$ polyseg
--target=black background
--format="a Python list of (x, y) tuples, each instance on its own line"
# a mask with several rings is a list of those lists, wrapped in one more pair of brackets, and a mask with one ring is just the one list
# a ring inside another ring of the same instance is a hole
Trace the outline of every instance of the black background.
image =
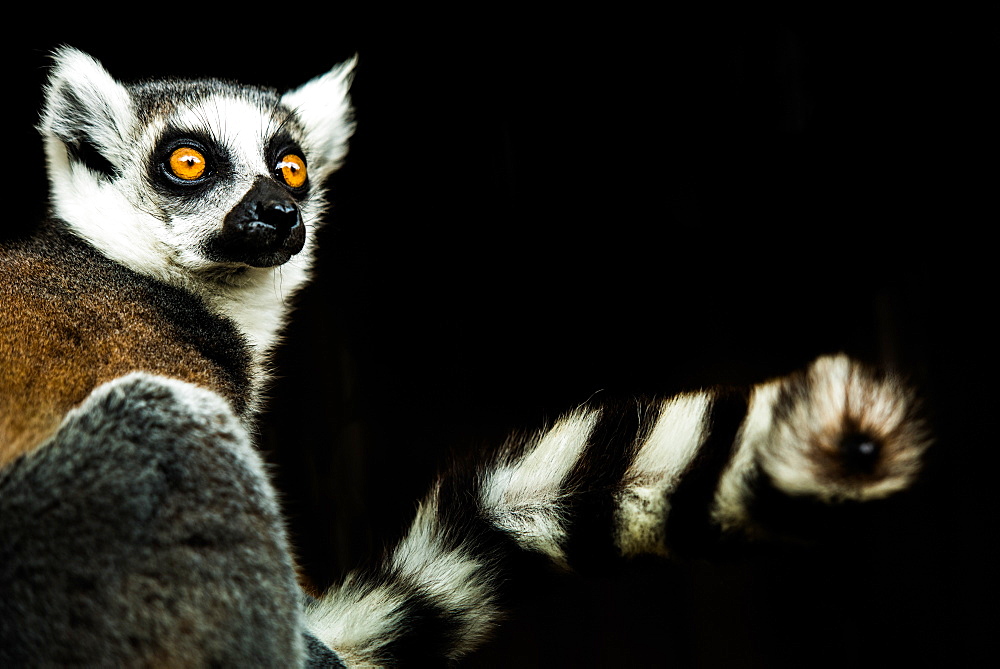
[(235, 25), (199, 18), (130, 19), (113, 31), (98, 21), (11, 35), (6, 44), (15, 147), (8, 155), (6, 225), (22, 227), (41, 214), (45, 189), (40, 145), (34, 132), (47, 51), (63, 42), (88, 50), (122, 80), (168, 75), (225, 77), (290, 89), (357, 52), (361, 58), (353, 93), (359, 127), (345, 168), (331, 179), (332, 214), (322, 232), (316, 281), (303, 293), (276, 362), (278, 372), (260, 440), (272, 461), (304, 572), (319, 587), (372, 558), (401, 531), (445, 454), (497, 441), (512, 430), (533, 428), (596, 393), (654, 394), (719, 383), (753, 382), (803, 366), (819, 354), (841, 351), (900, 370), (920, 387), (938, 441), (919, 487), (861, 520), (848, 536), (810, 550), (764, 550), (720, 564), (697, 562), (555, 579), (517, 589), (524, 599), (495, 642), (468, 662), (469, 666), (671, 666), (676, 667), (969, 666), (987, 646), (996, 597), (987, 549), (994, 526), (994, 419), (992, 235), (996, 213), (971, 206), (989, 182), (978, 163), (987, 153), (981, 107), (983, 46), (974, 19), (855, 14), (693, 17), (602, 9), (570, 16), (512, 10), (375, 16), (332, 10), (321, 18), (288, 6), (289, 16), (265, 16)]

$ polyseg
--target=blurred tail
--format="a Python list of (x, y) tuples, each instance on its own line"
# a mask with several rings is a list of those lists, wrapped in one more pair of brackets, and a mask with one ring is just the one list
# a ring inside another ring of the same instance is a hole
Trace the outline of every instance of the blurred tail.
[(874, 373), (843, 356), (819, 358), (805, 371), (742, 390), (705, 390), (658, 401), (583, 406), (531, 438), (511, 440), (482, 466), (454, 468), (437, 480), (405, 537), (376, 568), (353, 574), (310, 606), (306, 616), (312, 632), (336, 651), (349, 666), (386, 666), (454, 661), (485, 641), (502, 616), (500, 593), (518, 557), (530, 552), (559, 568), (600, 565), (606, 560), (649, 554), (665, 556), (707, 548), (727, 535), (759, 535), (761, 500), (768, 500), (767, 513), (781, 515), (783, 504), (805, 499), (824, 505), (878, 499), (907, 488), (915, 478), (928, 441), (911, 391), (897, 380)]

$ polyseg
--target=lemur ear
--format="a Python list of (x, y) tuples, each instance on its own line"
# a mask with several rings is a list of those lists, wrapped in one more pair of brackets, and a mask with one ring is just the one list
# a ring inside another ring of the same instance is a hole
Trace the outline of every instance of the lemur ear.
[(303, 147), (312, 160), (310, 167), (311, 175), (321, 180), (338, 168), (347, 151), (347, 142), (355, 127), (348, 91), (358, 60), (356, 56), (335, 67), (327, 73), (312, 80), (300, 87), (285, 94), (282, 99), (282, 103), (294, 111), (306, 130), (308, 146)]
[(125, 154), (128, 144), (127, 135), (134, 118), (132, 101), (126, 89), (111, 77), (98, 61), (86, 54), (70, 47), (63, 47), (53, 54), (54, 63), (46, 89), (46, 96), (39, 129), (45, 137), (51, 159), (55, 158), (53, 140), (60, 140), (74, 158), (99, 172), (108, 173), (115, 161), (113, 157)]

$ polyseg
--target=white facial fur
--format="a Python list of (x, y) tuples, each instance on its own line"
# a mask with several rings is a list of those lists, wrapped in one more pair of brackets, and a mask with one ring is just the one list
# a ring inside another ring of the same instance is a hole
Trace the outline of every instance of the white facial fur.
[[(129, 87), (116, 82), (95, 59), (74, 49), (57, 51), (40, 129), (45, 139), (54, 212), (78, 234), (108, 256), (135, 271), (199, 294), (218, 312), (235, 320), (259, 353), (272, 346), (283, 321), (286, 299), (308, 280), (316, 227), (324, 210), (322, 181), (341, 164), (353, 126), (347, 92), (354, 61), (348, 62), (282, 96), (264, 89), (242, 88), (219, 82), (156, 82)], [(205, 251), (207, 241), (220, 229), (225, 218), (258, 178), (273, 179), (273, 166), (265, 159), (268, 142), (280, 130), (300, 146), (309, 168), (309, 194), (296, 200), (307, 235), (303, 250), (278, 267), (255, 267), (212, 259)], [(197, 194), (176, 194), (154, 187), (149, 167), (165, 131), (210, 138), (228, 157), (226, 177)], [(103, 174), (74, 158), (74, 146), (90, 145), (110, 164), (111, 174)]]

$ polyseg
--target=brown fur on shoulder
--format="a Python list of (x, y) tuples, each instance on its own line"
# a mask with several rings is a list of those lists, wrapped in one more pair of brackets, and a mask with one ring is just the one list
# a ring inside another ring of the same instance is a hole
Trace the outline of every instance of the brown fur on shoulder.
[(188, 381), (215, 390), (231, 401), (237, 414), (246, 415), (251, 356), (243, 338), (231, 323), (210, 313), (199, 298), (139, 275), (107, 259), (55, 223), (49, 223), (35, 236), (11, 243), (0, 243), (0, 466), (39, 445), (56, 430), (66, 412), (84, 399), (98, 385), (132, 371), (145, 371)]

